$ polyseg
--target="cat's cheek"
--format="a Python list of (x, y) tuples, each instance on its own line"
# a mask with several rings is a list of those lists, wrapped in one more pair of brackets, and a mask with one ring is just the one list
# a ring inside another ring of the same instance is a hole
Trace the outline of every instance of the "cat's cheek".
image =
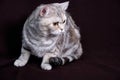
[(54, 28), (53, 24), (49, 24), (48, 27), (50, 30), (54, 30)]

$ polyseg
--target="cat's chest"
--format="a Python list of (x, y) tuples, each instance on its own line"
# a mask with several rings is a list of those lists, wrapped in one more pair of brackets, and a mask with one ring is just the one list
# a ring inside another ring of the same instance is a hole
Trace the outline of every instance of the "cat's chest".
[(53, 44), (54, 43), (54, 39), (50, 39), (42, 38), (40, 41), (39, 45), (48, 46)]
[(67, 32), (67, 33), (60, 36), (57, 42), (59, 47), (64, 49), (67, 48), (71, 47), (74, 43), (73, 39), (72, 41), (71, 38), (72, 37), (69, 32)]
[(53, 48), (55, 47), (56, 43), (58, 38), (56, 37), (52, 38), (41, 38), (38, 43), (37, 45), (38, 45), (39, 50), (49, 51)]

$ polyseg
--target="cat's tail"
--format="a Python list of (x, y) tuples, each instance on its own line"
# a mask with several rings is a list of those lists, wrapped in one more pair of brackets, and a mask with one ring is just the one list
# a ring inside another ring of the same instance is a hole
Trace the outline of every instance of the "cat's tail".
[(66, 57), (61, 57), (63, 58), (57, 57), (52, 57), (49, 59), (49, 63), (52, 65), (56, 65), (54, 66), (59, 65), (64, 65), (66, 63), (71, 62), (77, 58), (74, 56), (68, 56)]

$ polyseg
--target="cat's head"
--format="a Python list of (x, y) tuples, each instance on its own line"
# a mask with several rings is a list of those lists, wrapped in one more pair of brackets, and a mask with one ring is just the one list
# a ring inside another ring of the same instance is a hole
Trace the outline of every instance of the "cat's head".
[(66, 19), (67, 21), (66, 13), (67, 7), (68, 9), (69, 2), (67, 1), (68, 2), (58, 3), (46, 4), (39, 6), (39, 11), (40, 21), (40, 25), (43, 25), (39, 27), (44, 30), (47, 30), (51, 33), (49, 34), (53, 34), (57, 35), (63, 33), (65, 31)]

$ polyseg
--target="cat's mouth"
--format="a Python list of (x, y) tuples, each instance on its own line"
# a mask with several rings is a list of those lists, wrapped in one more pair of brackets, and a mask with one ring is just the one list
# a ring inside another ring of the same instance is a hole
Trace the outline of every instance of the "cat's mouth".
[(55, 30), (57, 31), (52, 31), (50, 32), (54, 35), (58, 35), (64, 33), (64, 30)]

